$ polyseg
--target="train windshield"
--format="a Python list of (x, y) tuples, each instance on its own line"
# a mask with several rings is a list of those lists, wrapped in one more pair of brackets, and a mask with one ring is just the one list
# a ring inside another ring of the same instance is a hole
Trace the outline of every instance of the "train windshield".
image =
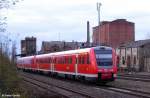
[(107, 67), (108, 65), (108, 67), (112, 66), (112, 50), (108, 49), (110, 50), (105, 49), (101, 49), (97, 50), (96, 48), (95, 52), (97, 64), (98, 66), (102, 66)]

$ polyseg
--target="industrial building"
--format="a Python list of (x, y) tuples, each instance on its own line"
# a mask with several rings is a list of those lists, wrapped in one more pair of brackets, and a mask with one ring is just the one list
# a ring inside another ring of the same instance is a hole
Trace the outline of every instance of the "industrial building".
[(116, 49), (116, 52), (119, 57), (119, 65), (118, 65), (120, 69), (128, 70), (133, 71), (143, 71), (150, 72), (150, 39), (146, 40), (144, 40), (134, 41), (130, 43), (127, 43), (121, 46)]
[(72, 41), (72, 42), (58, 41), (43, 41), (42, 44), (40, 53), (48, 53), (61, 51), (70, 50), (77, 49), (83, 46), (84, 43), (82, 42), (78, 42)]
[(110, 46), (114, 48), (118, 47), (119, 45), (120, 47), (120, 44), (128, 43), (134, 41), (135, 39), (135, 30), (134, 23), (132, 22), (126, 21), (126, 19), (116, 19), (118, 20), (110, 21), (102, 21), (99, 26), (93, 27), (93, 34), (92, 39), (93, 37), (93, 43), (97, 45), (100, 45), (98, 44), (103, 45)]
[(25, 40), (21, 40), (21, 55), (23, 56), (32, 55), (36, 54), (36, 38), (34, 37), (26, 37)]

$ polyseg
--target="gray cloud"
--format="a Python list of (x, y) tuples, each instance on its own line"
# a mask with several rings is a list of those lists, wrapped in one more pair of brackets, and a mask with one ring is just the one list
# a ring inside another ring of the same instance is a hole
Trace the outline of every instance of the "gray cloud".
[[(99, 0), (85, 0), (72, 0), (60, 0), (47, 0), (38, 0), (38, 2), (35, 0), (24, 0), (23, 2), (17, 5), (14, 9), (9, 11), (8, 24), (8, 32), (12, 32), (13, 34), (17, 34), (19, 33), (18, 39), (22, 39), (26, 36), (36, 36), (38, 40), (38, 47), (40, 50), (40, 45), (42, 40), (58, 40), (58, 34), (60, 31), (61, 40), (71, 41), (74, 40), (81, 41), (85, 41), (86, 39), (86, 21), (89, 20), (90, 22), (91, 27), (95, 26), (97, 25), (97, 19), (96, 2)], [(143, 39), (145, 38), (145, 34), (149, 31), (148, 25), (150, 25), (150, 19), (149, 21), (150, 13), (150, 9), (148, 9), (149, 5), (148, 5), (150, 2), (146, 0), (138, 1), (132, 0), (101, 0), (102, 5), (101, 10), (101, 20), (106, 20), (111, 21), (117, 18), (124, 18), (130, 21), (135, 22), (136, 30), (136, 40)], [(92, 32), (92, 28), (91, 28), (91, 32)]]

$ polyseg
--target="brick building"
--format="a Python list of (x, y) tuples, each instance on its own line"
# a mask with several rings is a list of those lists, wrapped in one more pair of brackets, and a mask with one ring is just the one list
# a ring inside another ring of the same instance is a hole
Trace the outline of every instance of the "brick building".
[(21, 53), (23, 56), (36, 54), (36, 38), (34, 37), (26, 37), (25, 40), (21, 40)]
[(118, 47), (121, 44), (130, 42), (135, 40), (135, 33), (134, 28), (135, 30), (134, 25), (134, 23), (133, 22), (129, 22), (125, 20), (127, 19), (116, 19), (118, 20), (110, 21), (105, 21), (101, 22), (100, 26), (93, 27), (93, 43), (96, 44), (101, 43), (99, 44), (110, 46), (114, 48)]

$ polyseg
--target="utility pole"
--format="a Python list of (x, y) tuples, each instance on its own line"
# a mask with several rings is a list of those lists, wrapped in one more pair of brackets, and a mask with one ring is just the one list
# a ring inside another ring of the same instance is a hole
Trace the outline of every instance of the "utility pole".
[(100, 8), (102, 5), (102, 4), (97, 2), (97, 6), (98, 18), (98, 45), (100, 45)]

